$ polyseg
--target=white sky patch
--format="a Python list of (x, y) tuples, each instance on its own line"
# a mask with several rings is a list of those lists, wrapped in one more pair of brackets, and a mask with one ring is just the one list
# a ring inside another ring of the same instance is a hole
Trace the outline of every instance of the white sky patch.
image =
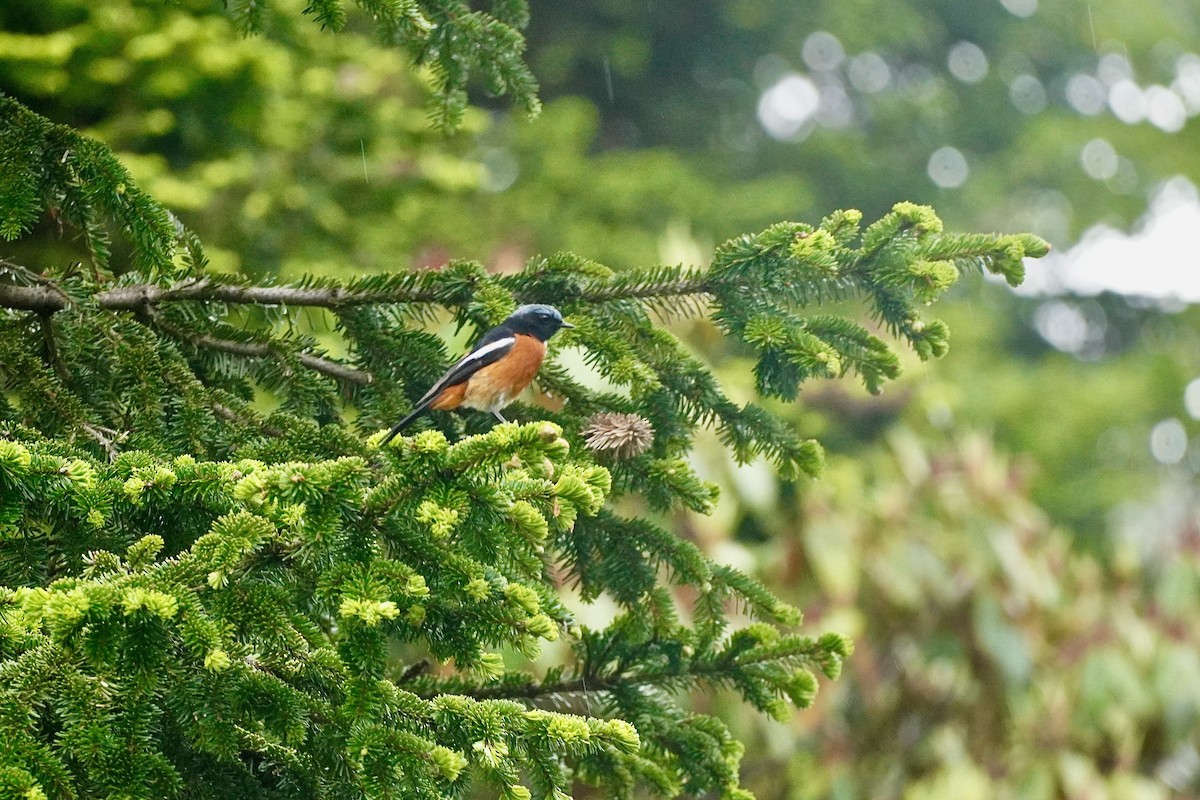
[(1133, 233), (1128, 233), (1103, 224), (1094, 226), (1085, 232), (1077, 245), (1063, 251), (1053, 251), (1047, 257), (1028, 263), (1026, 281), (1018, 290), (1021, 294), (1036, 295), (1074, 294), (1092, 296), (1105, 291), (1167, 302), (1200, 303), (1200, 259), (1197, 255), (1196, 237), (1200, 227), (1200, 193), (1192, 182), (1181, 176), (1170, 180), (1161, 188)]

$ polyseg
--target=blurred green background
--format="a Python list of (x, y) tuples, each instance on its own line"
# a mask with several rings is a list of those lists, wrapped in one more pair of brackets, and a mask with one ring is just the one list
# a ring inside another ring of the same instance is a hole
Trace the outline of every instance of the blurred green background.
[[(518, 269), (532, 254), (568, 249), (613, 266), (705, 262), (717, 242), (785, 218), (815, 221), (836, 207), (858, 207), (871, 219), (901, 199), (933, 204), (952, 230), (1034, 231), (1056, 245), (1052, 258), (1030, 265), (1032, 291), (1019, 293), (972, 275), (938, 311), (952, 328), (951, 355), (933, 364), (916, 362), (878, 398), (847, 382), (808, 385), (788, 415), (830, 451), (828, 472), (818, 483), (780, 483), (763, 464), (737, 468), (714, 441), (696, 453), (698, 467), (725, 490), (716, 516), (675, 521), (715, 557), (752, 569), (808, 614), (807, 627), (849, 633), (858, 647), (843, 678), (789, 724), (767, 723), (719, 696), (694, 701), (725, 713), (748, 744), (744, 784), (767, 798), (1133, 798), (1200, 797), (1200, 507), (1195, 486), (1200, 457), (1200, 276), (1189, 234), (1200, 224), (1194, 181), (1200, 180), (1200, 7), (1190, 0), (957, 0), (824, 0), (534, 0), (528, 58), (543, 87), (544, 114), (530, 123), (481, 92), (461, 131), (446, 137), (428, 125), (427, 88), (398, 55), (375, 43), (362, 19), (335, 37), (301, 16), (301, 0), (279, 0), (265, 36), (241, 40), (215, 1), (9, 0), (0, 7), (0, 91), (109, 143), (146, 188), (200, 234), (216, 268), (273, 276), (401, 270), (475, 257), (496, 270)], [(717, 368), (733, 397), (748, 393), (748, 364), (705, 324), (666, 320)], [(75, 233), (52, 221), (1, 255), (34, 267), (83, 258)]]

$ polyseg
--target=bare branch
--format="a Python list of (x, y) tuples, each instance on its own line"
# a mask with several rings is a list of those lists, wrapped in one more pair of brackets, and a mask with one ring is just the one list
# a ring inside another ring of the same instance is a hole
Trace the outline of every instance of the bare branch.
[(119, 287), (99, 293), (97, 299), (101, 307), (111, 310), (132, 310), (142, 306), (173, 301), (213, 301), (237, 304), (309, 306), (333, 309), (366, 304), (428, 301), (436, 298), (436, 293), (429, 291), (356, 292), (340, 287), (248, 286), (211, 283), (208, 279), (200, 279), (165, 287), (150, 285)]
[(245, 426), (258, 428), (263, 434), (274, 437), (283, 436), (283, 431), (276, 427), (254, 420), (243, 415), (223, 404), (213, 402), (210, 407), (214, 414), (221, 419)]
[[(275, 346), (265, 343), (245, 342), (220, 338), (205, 334), (196, 336), (189, 335), (185, 338), (196, 346), (249, 357), (270, 357), (277, 358), (283, 355)], [(371, 384), (373, 376), (369, 373), (308, 353), (301, 352), (296, 355), (302, 365), (338, 380), (363, 385)], [(175, 332), (168, 330), (173, 336)]]
[[(262, 342), (250, 342), (226, 339), (206, 334), (197, 334), (180, 330), (168, 323), (153, 305), (138, 307), (139, 316), (146, 322), (168, 336), (189, 342), (196, 347), (216, 350), (242, 356), (258, 358), (281, 358), (286, 354), (278, 345)], [(304, 366), (340, 381), (362, 385), (369, 385), (374, 379), (370, 373), (309, 353), (300, 352), (295, 354), (299, 362)]]
[(124, 442), (128, 436), (128, 432), (120, 432), (104, 426), (83, 422), (81, 428), (103, 446), (110, 462), (115, 461), (119, 453), (118, 445)]
[[(155, 305), (164, 302), (185, 300), (278, 305), (317, 306), (333, 308), (358, 304), (401, 301), (395, 297), (384, 297), (384, 292), (350, 292), (342, 288), (244, 287), (214, 284), (206, 279), (191, 279), (167, 288), (149, 284), (110, 289), (95, 295), (100, 307), (110, 310), (148, 311), (154, 322), (168, 335), (188, 340), (197, 346), (250, 357), (278, 357), (282, 355), (278, 347), (264, 343), (241, 342), (205, 335), (193, 335), (174, 330), (162, 324), (157, 314), (152, 313)], [(44, 280), (36, 285), (0, 284), (0, 307), (37, 312), (47, 321), (51, 314), (66, 307), (71, 299), (52, 282)], [(367, 386), (374, 380), (371, 374), (314, 354), (301, 352), (296, 357), (303, 366), (343, 382)], [(9, 271), (27, 271), (18, 265), (0, 260), (0, 266)], [(402, 301), (418, 300), (426, 293), (409, 293)], [(47, 339), (48, 352), (53, 356), (53, 341)]]
[(52, 284), (44, 284), (29, 286), (24, 286), (7, 283), (0, 283), (0, 306), (15, 310), (33, 311), (43, 313), (50, 313), (60, 310), (68, 304), (68, 297)]

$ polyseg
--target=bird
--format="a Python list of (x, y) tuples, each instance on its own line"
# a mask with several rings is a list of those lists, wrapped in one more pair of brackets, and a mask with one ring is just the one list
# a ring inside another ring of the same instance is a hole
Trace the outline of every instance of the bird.
[(486, 332), (468, 353), (447, 370), (417, 402), (413, 410), (393, 427), (379, 445), (384, 446), (426, 409), (447, 410), (462, 407), (491, 412), (500, 422), (507, 422), (500, 412), (528, 386), (538, 372), (546, 353), (546, 343), (559, 329), (576, 327), (565, 320), (559, 310), (552, 306), (541, 304), (527, 304), (521, 306), (499, 325)]

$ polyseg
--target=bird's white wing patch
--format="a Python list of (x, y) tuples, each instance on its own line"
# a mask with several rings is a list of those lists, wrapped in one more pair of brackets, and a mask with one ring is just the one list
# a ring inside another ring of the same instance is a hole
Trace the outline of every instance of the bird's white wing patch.
[(473, 351), (462, 358), (455, 367), (461, 367), (479, 361), (490, 361), (488, 355), (498, 350), (504, 350), (514, 346), (516, 339), (512, 336), (508, 336), (490, 343)]
[(517, 343), (515, 337), (507, 336), (478, 348), (466, 355), (453, 365), (426, 393), (417, 404), (419, 406), (433, 400), (445, 388), (462, 382), (480, 369), (497, 360)]

